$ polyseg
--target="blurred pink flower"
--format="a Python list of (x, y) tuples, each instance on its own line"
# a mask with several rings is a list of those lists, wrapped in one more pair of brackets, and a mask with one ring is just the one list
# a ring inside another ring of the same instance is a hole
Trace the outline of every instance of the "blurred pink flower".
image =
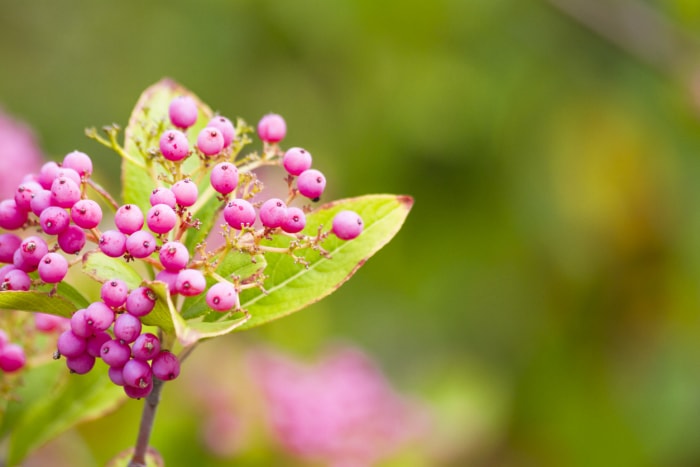
[(0, 200), (14, 197), (15, 188), (22, 182), (25, 175), (38, 172), (44, 161), (44, 157), (37, 143), (35, 135), (30, 127), (7, 114), (0, 107), (0, 172), (3, 176), (3, 181), (0, 185)]
[(323, 461), (329, 465), (346, 467), (371, 465), (388, 456), (424, 432), (427, 425), (424, 412), (395, 392), (375, 365), (361, 351), (345, 348), (331, 352), (315, 365), (308, 365), (279, 354), (257, 353), (251, 359), (254, 380), (261, 386), (267, 407), (268, 419), (274, 434), (284, 448), (301, 457)]

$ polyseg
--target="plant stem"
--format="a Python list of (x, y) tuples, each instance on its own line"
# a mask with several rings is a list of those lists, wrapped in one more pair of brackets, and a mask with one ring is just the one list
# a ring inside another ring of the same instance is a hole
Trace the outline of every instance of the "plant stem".
[(146, 455), (155, 417), (157, 407), (160, 400), (160, 396), (164, 382), (154, 376), (153, 381), (153, 389), (144, 402), (144, 406), (141, 419), (139, 430), (133, 455), (128, 467), (146, 467)]

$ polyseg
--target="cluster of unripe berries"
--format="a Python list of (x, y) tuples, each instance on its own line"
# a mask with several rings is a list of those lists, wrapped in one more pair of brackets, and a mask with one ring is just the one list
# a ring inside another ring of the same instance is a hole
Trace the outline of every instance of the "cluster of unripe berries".
[[(316, 246), (327, 234), (302, 235), (310, 207), (290, 205), (298, 195), (317, 202), (326, 187), (325, 175), (312, 167), (312, 155), (304, 149), (295, 147), (282, 152), (277, 144), (286, 136), (286, 124), (280, 115), (268, 114), (259, 121), (257, 132), (265, 147), (263, 156), (255, 155), (244, 162), (235, 159), (244, 143), (237, 133), (245, 131), (244, 125), (237, 129), (227, 117), (215, 116), (197, 135), (193, 148), (186, 132), (198, 119), (198, 107), (189, 95), (174, 98), (169, 107), (169, 124), (155, 139), (157, 149), (149, 149), (149, 153), (163, 170), (151, 188), (150, 207), (145, 211), (135, 204), (117, 205), (108, 194), (91, 179), (93, 165), (89, 156), (79, 151), (68, 153), (61, 163), (47, 162), (37, 174), (29, 174), (16, 190), (14, 198), (0, 201), (0, 228), (6, 231), (0, 235), (0, 291), (25, 291), (44, 284), (54, 284), (53, 294), (88, 242), (96, 244), (96, 249), (108, 257), (143, 261), (156, 269), (155, 279), (166, 283), (170, 294), (190, 297), (205, 293), (206, 304), (216, 312), (241, 312), (239, 296), (241, 285), (238, 279), (220, 277), (207, 267), (205, 244), (198, 247), (199, 258), (186, 247), (182, 239), (192, 229), (198, 229), (197, 208), (202, 201), (196, 175), (183, 173), (183, 162), (194, 155), (201, 159), (197, 175), (201, 178), (202, 170), (208, 171), (210, 189), (215, 191), (220, 204), (218, 209), (226, 223), (227, 241), (239, 251), (254, 254), (262, 253), (259, 240), (279, 234), (306, 240), (305, 247)], [(131, 397), (143, 397), (151, 391), (154, 377), (164, 380), (174, 379), (179, 374), (179, 362), (175, 355), (161, 347), (158, 337), (142, 330), (141, 319), (153, 309), (157, 297), (149, 288), (139, 287), (129, 290), (119, 277), (103, 282), (100, 300), (74, 313), (70, 320), (70, 328), (59, 336), (56, 357), (64, 356), (71, 372), (82, 374), (91, 370), (99, 357), (109, 366), (109, 377)], [(289, 194), (285, 200), (275, 197), (257, 201), (252, 198), (261, 191), (262, 185), (250, 171), (252, 165), (282, 165), (286, 171)], [(334, 218), (329, 232), (344, 240), (354, 239), (363, 231), (363, 220), (353, 211), (341, 211)], [(103, 231), (99, 229), (103, 219), (102, 205), (87, 196), (90, 189), (114, 207), (113, 227)], [(11, 231), (31, 231), (23, 238)], [(216, 281), (209, 286), (206, 279), (211, 275)]]

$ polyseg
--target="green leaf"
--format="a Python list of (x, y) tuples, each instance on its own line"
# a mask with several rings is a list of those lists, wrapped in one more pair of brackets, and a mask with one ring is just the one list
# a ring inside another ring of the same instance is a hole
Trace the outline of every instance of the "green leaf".
[(78, 308), (74, 302), (57, 294), (51, 295), (47, 292), (35, 291), (4, 291), (0, 293), (0, 309), (30, 311), (47, 313), (65, 317), (70, 317)]
[[(153, 164), (147, 152), (158, 149), (159, 136), (163, 129), (169, 126), (168, 107), (173, 98), (184, 95), (192, 97), (197, 104), (199, 112), (196, 124), (186, 132), (192, 148), (198, 133), (208, 123), (212, 116), (212, 110), (200, 101), (198, 97), (182, 86), (171, 79), (164, 79), (144, 90), (130, 116), (124, 136), (124, 151), (131, 157), (122, 159), (122, 182), (124, 202), (138, 205), (145, 213), (150, 207), (149, 198), (151, 190), (155, 187), (155, 177), (165, 171), (157, 164)], [(196, 155), (192, 155), (181, 164), (183, 173), (191, 173), (200, 164)], [(202, 186), (207, 181), (201, 181)]]
[(52, 361), (23, 370), (24, 383), (17, 393), (17, 399), (10, 402), (2, 419), (0, 432), (7, 432), (9, 436), (7, 448), (7, 465), (17, 465), (33, 450), (75, 425), (82, 422), (100, 417), (117, 407), (126, 398), (121, 387), (114, 385), (104, 374), (106, 370), (103, 363), (98, 361), (94, 370), (85, 375), (75, 375), (68, 372), (64, 362)]
[[(71, 285), (64, 281), (63, 281), (58, 284), (56, 294), (57, 295), (72, 302), (77, 308), (86, 308), (90, 303), (90, 301)], [(37, 287), (37, 290), (44, 292), (48, 292), (54, 287), (50, 284), (45, 284)]]
[[(353, 210), (363, 218), (364, 230), (360, 236), (350, 241), (341, 241), (331, 234), (322, 245), (331, 254), (331, 260), (314, 251), (299, 252), (309, 264), (308, 268), (296, 263), (288, 254), (266, 254), (267, 267), (264, 272), (269, 276), (265, 282), (266, 294), (257, 289), (246, 289), (241, 295), (241, 306), (249, 311), (251, 319), (234, 330), (240, 331), (249, 329), (282, 317), (307, 306), (330, 294), (346, 281), (375, 253), (391, 240), (401, 227), (413, 205), (413, 198), (406, 196), (384, 195), (370, 195), (361, 197), (336, 201), (322, 206), (308, 215), (305, 233), (313, 234), (321, 224), (328, 231), (335, 213), (344, 210)], [(288, 238), (279, 236), (267, 244), (284, 248), (289, 242)]]
[(144, 278), (135, 270), (122, 258), (115, 258), (109, 257), (100, 252), (91, 252), (83, 256), (83, 270), (85, 274), (100, 282), (104, 282), (111, 279), (118, 278), (125, 282), (129, 289), (133, 289), (139, 286)]

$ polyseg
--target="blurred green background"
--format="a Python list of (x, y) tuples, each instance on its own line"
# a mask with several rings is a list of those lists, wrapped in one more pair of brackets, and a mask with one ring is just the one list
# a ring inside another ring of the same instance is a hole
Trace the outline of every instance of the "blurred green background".
[[(392, 465), (558, 466), (688, 466), (700, 464), (700, 237), (700, 69), (696, 67), (700, 4), (693, 0), (604, 1), (456, 0), (374, 2), (368, 0), (80, 2), (2, 2), (0, 14), (0, 104), (34, 127), (47, 154), (56, 159), (77, 148), (97, 158), (97, 179), (116, 190), (117, 157), (83, 136), (83, 128), (116, 122), (124, 125), (141, 90), (166, 75), (178, 80), (223, 114), (255, 123), (265, 113), (275, 111), (285, 116), (289, 129), (285, 146), (305, 146), (329, 179), (329, 199), (378, 192), (411, 194), (417, 201), (402, 232), (337, 293), (305, 311), (225, 343), (240, 349), (263, 342), (300, 355), (317, 355), (328, 342), (349, 342), (371, 353), (400, 391), (424, 401), (436, 423), (416, 453), (401, 454)], [(173, 384), (166, 390), (153, 441), (171, 465), (188, 465), (187, 455), (204, 465), (267, 465), (271, 458), (248, 453), (238, 459), (210, 460), (197, 439), (198, 415), (184, 403), (192, 386)], [(132, 402), (105, 421), (89, 423), (59, 439), (100, 463), (132, 443), (139, 406)], [(195, 357), (184, 368), (213, 362)], [(217, 356), (236, 360), (237, 352)]]

